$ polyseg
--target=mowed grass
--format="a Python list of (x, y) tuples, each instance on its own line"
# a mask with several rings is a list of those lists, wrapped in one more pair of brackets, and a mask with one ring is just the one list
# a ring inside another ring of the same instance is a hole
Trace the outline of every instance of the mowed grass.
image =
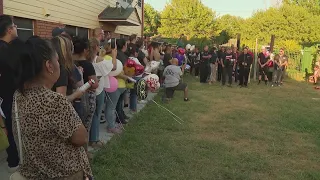
[[(288, 80), (284, 86), (279, 88), (268, 87), (263, 84), (250, 83), (249, 88), (230, 87), (222, 87), (218, 84), (212, 85), (201, 85), (194, 77), (188, 76), (183, 79), (189, 84), (191, 102), (183, 102), (183, 92), (176, 92), (173, 100), (168, 104), (162, 104), (184, 120), (184, 124), (180, 125), (174, 120), (170, 114), (151, 102), (125, 127), (126, 131), (120, 136), (116, 136), (108, 143), (106, 147), (97, 153), (93, 161), (93, 168), (96, 179), (100, 180), (117, 179), (141, 180), (166, 179), (172, 180), (225, 179), (273, 179), (282, 179), (286, 180), (301, 179), (320, 179), (320, 127), (319, 108), (320, 102), (311, 98), (320, 98), (320, 93), (305, 83), (299, 83)], [(154, 99), (160, 103), (160, 94)]]

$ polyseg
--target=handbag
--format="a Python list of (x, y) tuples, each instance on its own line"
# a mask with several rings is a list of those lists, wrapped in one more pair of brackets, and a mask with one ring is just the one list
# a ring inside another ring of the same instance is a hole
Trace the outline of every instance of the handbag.
[[(21, 136), (20, 117), (19, 119), (18, 108), (16, 98), (16, 96), (15, 95), (14, 102), (15, 106), (14, 111), (15, 115), (15, 119), (17, 127), (18, 139), (19, 149), (20, 165), (23, 164), (23, 157), (22, 144), (23, 144)], [(23, 177), (19, 171), (14, 172), (10, 177), (10, 180), (28, 180), (24, 177)]]

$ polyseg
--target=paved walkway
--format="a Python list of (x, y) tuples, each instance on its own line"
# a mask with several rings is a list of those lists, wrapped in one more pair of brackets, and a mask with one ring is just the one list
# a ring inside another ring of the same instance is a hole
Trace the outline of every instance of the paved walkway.
[[(9, 180), (9, 177), (10, 175), (7, 170), (6, 156), (6, 152), (4, 151), (2, 152), (0, 152), (0, 180)], [(112, 138), (113, 134), (108, 133), (107, 134), (106, 123), (100, 125), (100, 138), (102, 142), (106, 143)], [(157, 93), (149, 93), (148, 98), (148, 103), (152, 103), (149, 101), (152, 100), (156, 94)], [(147, 104), (139, 104), (138, 102), (138, 106), (137, 108), (138, 112)], [(125, 112), (127, 113), (128, 112), (128, 108), (125, 108)], [(89, 151), (91, 151), (94, 149), (90, 148), (89, 147)]]

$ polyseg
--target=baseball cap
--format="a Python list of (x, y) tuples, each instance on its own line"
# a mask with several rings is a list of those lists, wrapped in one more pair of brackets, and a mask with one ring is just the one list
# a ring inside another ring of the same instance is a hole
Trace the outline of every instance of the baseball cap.
[(57, 27), (53, 29), (52, 32), (52, 37), (54, 37), (58, 36), (64, 32), (65, 32), (65, 29), (63, 28)]

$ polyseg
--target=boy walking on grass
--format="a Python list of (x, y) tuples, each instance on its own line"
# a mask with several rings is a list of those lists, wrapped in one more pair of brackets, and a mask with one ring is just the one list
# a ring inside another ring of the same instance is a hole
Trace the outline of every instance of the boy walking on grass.
[(182, 76), (185, 68), (185, 65), (184, 65), (180, 68), (178, 65), (178, 59), (175, 58), (170, 61), (171, 65), (167, 66), (164, 70), (164, 71), (163, 75), (165, 79), (164, 81), (165, 91), (165, 96), (167, 101), (171, 100), (173, 97), (174, 91), (176, 90), (180, 91), (184, 91), (184, 101), (188, 101), (188, 91), (187, 84), (180, 82)]

